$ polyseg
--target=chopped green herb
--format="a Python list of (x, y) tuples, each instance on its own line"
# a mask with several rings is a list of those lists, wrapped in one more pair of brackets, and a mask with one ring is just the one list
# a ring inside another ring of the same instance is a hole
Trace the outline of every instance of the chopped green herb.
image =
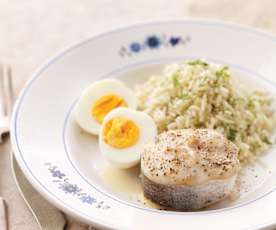
[(234, 141), (236, 138), (237, 130), (236, 130), (232, 128), (227, 127), (227, 138), (232, 141)]
[(207, 77), (206, 75), (201, 78), (201, 83), (205, 83), (207, 81), (208, 77), (208, 75)]
[(236, 137), (237, 131), (238, 130), (232, 129), (230, 127), (228, 134), (228, 139), (232, 141), (234, 141)]
[(175, 87), (179, 87), (181, 85), (178, 79), (178, 73), (175, 73), (172, 77), (173, 83)]
[(189, 94), (184, 92), (180, 97), (181, 99), (185, 99), (189, 98)]
[(267, 144), (271, 145), (272, 143), (268, 138), (267, 136), (266, 136), (262, 138), (263, 142), (265, 142)]
[(238, 99), (233, 97), (231, 97), (229, 98), (229, 102), (232, 106), (236, 106), (237, 102), (238, 104)]
[(245, 140), (246, 136), (243, 132), (240, 134), (242, 140)]
[(220, 69), (220, 70), (217, 71), (217, 74), (224, 73), (224, 72), (229, 70), (229, 68), (226, 64), (224, 67), (223, 65)]
[(223, 66), (222, 68), (217, 71), (215, 72), (217, 73), (215, 73), (217, 77), (220, 77), (225, 78), (223, 79), (227, 81), (228, 79), (229, 81), (230, 75), (228, 71), (229, 67), (227, 66)]
[(249, 99), (247, 104), (248, 108), (254, 108), (254, 104), (252, 99), (251, 98)]
[(193, 61), (188, 61), (187, 64), (192, 65), (200, 65), (205, 67), (209, 66), (209, 64), (201, 60), (198, 59)]

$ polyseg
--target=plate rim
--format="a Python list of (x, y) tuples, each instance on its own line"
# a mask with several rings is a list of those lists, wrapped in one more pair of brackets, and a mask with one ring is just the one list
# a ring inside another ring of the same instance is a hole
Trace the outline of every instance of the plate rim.
[[(172, 20), (156, 20), (145, 22), (140, 23), (136, 23), (125, 26), (121, 26), (111, 30), (101, 33), (96, 34), (89, 37), (66, 48), (50, 58), (36, 69), (24, 86), (20, 92), (16, 100), (12, 115), (10, 128), (11, 132), (11, 136), (12, 148), (14, 152), (15, 156), (20, 167), (24, 174), (35, 188), (48, 200), (53, 204), (71, 215), (75, 216), (85, 221), (101, 227), (110, 228), (110, 226), (92, 219), (90, 215), (89, 218), (84, 218), (81, 214), (73, 212), (69, 209), (65, 207), (70, 205), (64, 203), (61, 205), (56, 199), (58, 198), (53, 198), (51, 194), (47, 194), (44, 190), (43, 185), (33, 176), (31, 171), (20, 155), (15, 136), (15, 131), (16, 115), (20, 108), (21, 103), (23, 102), (24, 96), (28, 89), (36, 79), (38, 79), (43, 72), (50, 66), (60, 59), (68, 53), (90, 42), (115, 33), (124, 31), (128, 30), (132, 28), (137, 28), (151, 25), (172, 24), (178, 23), (183, 24), (183, 23), (192, 24), (216, 25), (233, 29), (237, 29), (259, 35), (270, 39), (276, 42), (276, 36), (266, 31), (245, 25), (240, 24), (231, 22), (206, 19), (176, 19)], [(276, 220), (271, 223), (257, 226), (260, 227), (267, 227), (272, 226), (276, 224)], [(269, 83), (270, 81), (266, 79)]]

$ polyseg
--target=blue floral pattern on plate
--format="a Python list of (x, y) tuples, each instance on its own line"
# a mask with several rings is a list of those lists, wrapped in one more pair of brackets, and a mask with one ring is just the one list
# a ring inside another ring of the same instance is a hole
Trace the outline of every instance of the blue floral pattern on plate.
[(130, 57), (135, 54), (137, 54), (143, 51), (148, 50), (156, 50), (161, 48), (162, 47), (170, 48), (182, 45), (187, 45), (191, 40), (190, 36), (176, 36), (174, 35), (168, 36), (165, 34), (161, 34), (163, 35), (152, 35), (148, 36), (142, 41), (134, 41), (129, 44), (125, 46), (122, 46), (119, 51), (119, 55), (122, 57)]
[(71, 182), (64, 173), (59, 170), (57, 166), (55, 166), (50, 163), (45, 163), (45, 165), (53, 178), (53, 182), (58, 185), (58, 188), (64, 192), (66, 194), (68, 194), (75, 197), (81, 201), (83, 203), (85, 203), (89, 205), (94, 205), (96, 208), (106, 210), (110, 208), (110, 206), (106, 205), (104, 201), (99, 201), (95, 198), (89, 194), (83, 191), (82, 187), (81, 189), (77, 184)]

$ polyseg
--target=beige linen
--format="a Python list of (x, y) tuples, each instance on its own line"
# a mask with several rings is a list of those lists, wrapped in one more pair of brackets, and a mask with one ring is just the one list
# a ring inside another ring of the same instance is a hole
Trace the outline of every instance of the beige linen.
[(6, 210), (4, 209), (6, 209), (4, 201), (0, 196), (0, 229), (4, 229), (3, 230), (7, 228), (6, 215)]
[[(16, 89), (17, 92), (21, 89), (24, 83), (31, 75), (35, 69), (53, 55), (67, 47), (94, 34), (127, 24), (150, 20), (168, 18), (173, 19), (187, 17), (198, 17), (227, 20), (250, 25), (265, 29), (271, 32), (276, 32), (276, 7), (275, 0), (186, 0), (176, 0), (172, 1), (164, 0), (84, 0), (80, 1), (76, 0), (49, 0), (45, 1), (41, 0), (30, 0), (26, 1), (14, 0), (0, 0), (0, 36), (1, 40), (0, 45), (0, 61), (8, 63), (12, 65), (14, 70)], [(8, 206), (8, 221), (10, 230), (37, 230), (38, 226), (29, 210), (20, 196), (12, 177), (9, 158), (10, 146), (9, 138), (5, 138), (5, 143), (0, 146), (0, 195), (3, 196)], [(71, 220), (66, 229), (74, 230), (88, 228), (82, 224), (78, 224)]]

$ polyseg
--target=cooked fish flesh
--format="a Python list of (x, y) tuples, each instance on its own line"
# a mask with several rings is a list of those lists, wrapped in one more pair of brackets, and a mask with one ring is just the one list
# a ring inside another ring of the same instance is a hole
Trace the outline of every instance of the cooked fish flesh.
[(160, 134), (150, 143), (145, 146), (141, 158), (142, 183), (145, 197), (149, 198), (154, 202), (164, 206), (186, 210), (194, 210), (202, 208), (212, 204), (227, 197), (234, 187), (236, 178), (240, 168), (240, 164), (238, 158), (238, 148), (231, 142), (221, 134), (213, 130), (203, 129), (184, 129), (180, 130), (171, 130)]

